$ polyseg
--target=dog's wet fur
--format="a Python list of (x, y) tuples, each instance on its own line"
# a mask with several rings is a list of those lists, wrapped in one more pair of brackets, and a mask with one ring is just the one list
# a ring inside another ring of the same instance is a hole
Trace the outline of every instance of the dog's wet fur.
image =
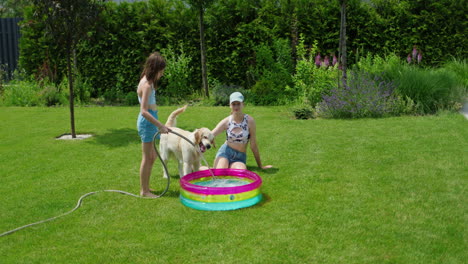
[[(161, 137), (159, 148), (162, 161), (166, 164), (171, 157), (175, 158), (178, 162), (179, 174), (182, 177), (188, 174), (200, 170), (201, 154), (188, 142), (184, 139), (172, 133), (162, 134)], [(192, 132), (186, 131), (176, 127), (177, 123), (177, 116), (186, 110), (187, 106), (177, 109), (171, 113), (165, 125), (175, 132), (184, 136), (194, 143), (197, 148), (199, 148), (202, 153), (214, 147), (214, 136), (208, 128), (202, 128), (196, 129)], [(163, 170), (164, 174), (163, 177), (167, 178), (166, 172)]]

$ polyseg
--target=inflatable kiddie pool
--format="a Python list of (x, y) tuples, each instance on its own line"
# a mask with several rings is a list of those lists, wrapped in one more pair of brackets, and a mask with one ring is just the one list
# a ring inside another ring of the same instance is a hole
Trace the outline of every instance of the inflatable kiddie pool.
[(180, 197), (182, 204), (191, 208), (202, 210), (214, 211), (233, 210), (253, 206), (262, 200), (262, 195), (260, 191), (262, 180), (259, 175), (249, 170), (231, 169), (213, 169), (209, 170), (198, 171), (188, 174), (181, 178), (180, 183), (181, 186)]

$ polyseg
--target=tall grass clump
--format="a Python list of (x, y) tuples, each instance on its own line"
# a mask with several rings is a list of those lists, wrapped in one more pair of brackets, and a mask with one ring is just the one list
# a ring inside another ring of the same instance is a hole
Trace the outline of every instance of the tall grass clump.
[[(0, 94), (0, 105), (5, 106), (18, 106), (22, 107), (35, 106), (51, 106), (68, 105), (69, 99), (68, 78), (64, 77), (62, 81), (58, 85), (51, 82), (46, 78), (41, 81), (37, 81), (23, 76), (16, 76), (14, 79), (4, 84)], [(75, 83), (76, 90), (75, 102), (78, 104), (84, 104), (89, 102), (90, 98), (90, 92), (91, 87), (82, 78), (78, 77)]]
[(410, 61), (404, 62), (394, 54), (385, 57), (373, 56), (369, 54), (365, 57), (361, 58), (356, 65), (356, 69), (370, 73), (373, 76), (381, 76), (384, 80), (395, 83), (396, 87), (395, 94), (404, 100), (407, 104), (413, 104), (415, 113), (420, 114), (432, 114), (441, 110), (457, 110), (461, 107), (461, 103), (466, 93), (466, 85), (467, 81), (466, 72), (466, 63), (455, 60), (447, 63), (444, 67), (436, 69), (428, 68), (424, 68)]
[(468, 65), (466, 61), (467, 60), (462, 60), (454, 58), (451, 59), (444, 64), (443, 68), (449, 71), (454, 73), (457, 77), (459, 82), (462, 84), (464, 89), (465, 95), (468, 90)]
[(19, 81), (13, 80), (7, 84), (3, 84), (3, 89), (0, 100), (0, 104), (4, 106), (36, 106), (41, 105), (40, 94), (41, 88), (36, 82), (28, 81)]
[(440, 110), (458, 110), (461, 102), (464, 96), (464, 89), (462, 84), (455, 73), (445, 68), (437, 69), (424, 69), (403, 65), (400, 72), (396, 73), (395, 79), (398, 84), (397, 90), (399, 94), (409, 97), (421, 106), (420, 111), (424, 114), (432, 114)]

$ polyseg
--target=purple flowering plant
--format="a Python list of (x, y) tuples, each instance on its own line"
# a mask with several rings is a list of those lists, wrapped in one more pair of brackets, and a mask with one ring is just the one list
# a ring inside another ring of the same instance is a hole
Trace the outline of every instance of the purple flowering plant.
[(407, 58), (407, 62), (408, 64), (415, 63), (420, 64), (422, 60), (422, 53), (421, 51), (417, 49), (416, 45), (414, 45), (413, 48), (412, 52), (408, 54)]
[(351, 118), (374, 117), (381, 117), (391, 115), (394, 111), (397, 104), (397, 97), (394, 93), (396, 86), (391, 82), (383, 80), (380, 76), (374, 76), (365, 72), (352, 72), (349, 77), (347, 87), (332, 88), (329, 93), (322, 96), (322, 100), (317, 106), (317, 112), (319, 116), (335, 118)]

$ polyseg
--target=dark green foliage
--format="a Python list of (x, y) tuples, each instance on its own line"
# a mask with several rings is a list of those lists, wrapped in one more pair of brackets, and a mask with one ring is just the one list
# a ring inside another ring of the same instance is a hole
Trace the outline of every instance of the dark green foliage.
[(291, 50), (286, 39), (279, 39), (273, 42), (273, 48), (264, 44), (255, 48), (256, 56), (255, 68), (250, 71), (256, 84), (252, 88), (253, 102), (258, 105), (272, 105), (280, 103), (282, 99), (286, 98), (285, 89), (288, 86), (292, 84), (292, 77), (291, 75), (293, 71), (292, 66)]
[(30, 4), (31, 0), (0, 0), (0, 18), (10, 18), (23, 17), (24, 8), (28, 5)]
[[(205, 34), (207, 50), (208, 77), (223, 84), (240, 86), (252, 92), (252, 102), (262, 104), (276, 104), (295, 101), (285, 89), (284, 84), (294, 85), (286, 73), (293, 74), (297, 63), (296, 48), (300, 34), (304, 34), (304, 44), (308, 50), (317, 40), (316, 51), (323, 55), (338, 54), (340, 16), (339, 1), (307, 0), (282, 0), (278, 1), (262, 0), (225, 0), (215, 1), (205, 9)], [(99, 25), (88, 32), (88, 37), (77, 46), (78, 71), (91, 87), (90, 96), (96, 98), (108, 93), (118, 93), (119, 100), (124, 101), (128, 93), (136, 89), (144, 60), (151, 52), (164, 50), (171, 46), (175, 55), (180, 56), (184, 47), (183, 54), (188, 61), (186, 75), (179, 77), (174, 83), (166, 77), (161, 80), (160, 96), (167, 97), (179, 96), (186, 99), (188, 94), (201, 94), (200, 49), (197, 12), (183, 0), (151, 0), (117, 4), (110, 1), (101, 16)], [(422, 66), (440, 66), (451, 56), (463, 59), (467, 56), (467, 31), (468, 25), (466, 1), (437, 0), (373, 0), (369, 1), (349, 0), (347, 12), (347, 37), (348, 63), (351, 67), (367, 52), (382, 56), (394, 52), (399, 58), (405, 58), (415, 45), (423, 54)], [(58, 84), (64, 76), (65, 55), (44, 33), (45, 22), (32, 19), (34, 7), (24, 9), (25, 18), (22, 23), (22, 32), (20, 66), (29, 74), (41, 79), (46, 77)], [(167, 58), (173, 55), (163, 53)]]
[(241, 87), (236, 85), (226, 85), (215, 82), (215, 83), (212, 88), (212, 97), (214, 101), (214, 105), (217, 106), (228, 106), (229, 104), (229, 97), (231, 93), (235, 92), (239, 92), (243, 94), (246, 102), (252, 101), (250, 94), (245, 90)]
[(124, 104), (130, 106), (134, 105), (138, 105), (139, 104), (137, 92), (135, 91), (131, 91), (130, 93), (129, 91), (125, 97), (125, 99)]
[(312, 108), (305, 106), (304, 107), (300, 107), (293, 109), (293, 113), (294, 113), (296, 119), (308, 119), (313, 118), (313, 112)]
[[(58, 88), (54, 85), (50, 84), (46, 84), (43, 89), (39, 94), (43, 102), (43, 105), (48, 106), (54, 106), (67, 104), (67, 98), (65, 94)], [(69, 87), (64, 87), (67, 88)]]

